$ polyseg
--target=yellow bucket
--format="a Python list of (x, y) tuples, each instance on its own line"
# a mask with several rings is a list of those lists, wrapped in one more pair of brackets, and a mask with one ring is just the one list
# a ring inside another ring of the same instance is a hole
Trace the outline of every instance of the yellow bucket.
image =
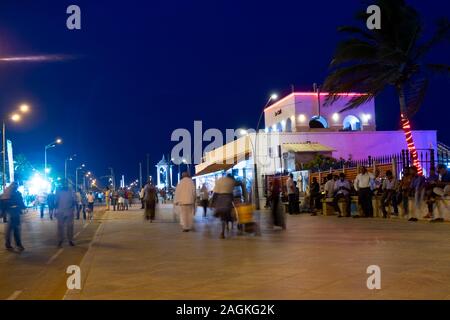
[(244, 224), (248, 223), (253, 222), (253, 218), (254, 206), (251, 204), (242, 204), (236, 206), (236, 209), (238, 217), (238, 223), (240, 224)]

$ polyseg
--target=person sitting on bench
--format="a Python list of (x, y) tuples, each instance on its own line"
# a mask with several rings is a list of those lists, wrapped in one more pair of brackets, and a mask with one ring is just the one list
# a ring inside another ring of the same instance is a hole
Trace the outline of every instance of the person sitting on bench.
[(340, 172), (339, 176), (339, 180), (336, 181), (334, 186), (335, 194), (333, 205), (334, 205), (335, 209), (338, 213), (338, 217), (344, 217), (342, 213), (338, 204), (341, 199), (345, 200), (346, 209), (346, 213), (345, 217), (350, 217), (351, 215), (351, 200), (350, 196), (351, 186), (349, 181), (345, 179), (345, 174)]

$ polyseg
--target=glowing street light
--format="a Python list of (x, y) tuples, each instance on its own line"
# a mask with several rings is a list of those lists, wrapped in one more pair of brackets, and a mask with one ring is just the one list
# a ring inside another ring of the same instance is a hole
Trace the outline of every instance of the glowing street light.
[(19, 122), (21, 119), (21, 118), (20, 114), (15, 113), (11, 115), (11, 120), (15, 122)]
[(44, 163), (44, 167), (45, 179), (47, 179), (47, 151), (49, 148), (53, 148), (57, 146), (57, 145), (62, 143), (62, 139), (58, 138), (53, 142), (52, 142), (45, 146), (44, 151), (44, 158), (45, 156)]
[(85, 166), (85, 164), (81, 164), (81, 166), (76, 168), (75, 173), (75, 177), (76, 183), (75, 181), (76, 186), (75, 188), (77, 192), (79, 187), (78, 182), (78, 171), (83, 169)]
[[(6, 184), (6, 120), (8, 119), (3, 118), (2, 125), (2, 168), (2, 184), (3, 190), (5, 190)], [(17, 112), (16, 112), (11, 115), (9, 120), (10, 120), (14, 122), (19, 122), (21, 119), (21, 115)], [(25, 113), (29, 111), (30, 109), (28, 106), (26, 112), (25, 109), (20, 106), (19, 108), (19, 112)]]
[(20, 112), (24, 113), (28, 113), (30, 111), (30, 107), (26, 104), (22, 104), (19, 108)]
[(65, 179), (67, 182), (67, 173), (68, 161), (72, 161), (76, 156), (76, 154), (73, 154), (73, 155), (65, 159)]

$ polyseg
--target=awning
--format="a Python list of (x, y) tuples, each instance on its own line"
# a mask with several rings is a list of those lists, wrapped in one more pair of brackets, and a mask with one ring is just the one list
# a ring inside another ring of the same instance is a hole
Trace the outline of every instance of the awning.
[(199, 176), (208, 174), (220, 171), (227, 170), (233, 167), (236, 164), (211, 164), (204, 168), (200, 171), (195, 174), (195, 176)]
[(331, 152), (336, 150), (332, 148), (318, 143), (305, 142), (307, 143), (286, 143), (282, 145), (284, 150), (290, 152), (296, 152), (300, 153), (305, 152)]
[(231, 168), (240, 162), (249, 158), (249, 157), (252, 152), (252, 143), (248, 136), (244, 136), (227, 144), (206, 153), (203, 158), (203, 162), (195, 166), (195, 176), (198, 176), (221, 171), (230, 169)]

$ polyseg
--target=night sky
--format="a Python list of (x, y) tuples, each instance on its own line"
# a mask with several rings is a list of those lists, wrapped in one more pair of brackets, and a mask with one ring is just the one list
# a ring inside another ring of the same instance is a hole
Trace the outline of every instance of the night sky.
[[(42, 166), (44, 145), (59, 137), (64, 138), (64, 145), (49, 151), (49, 161), (62, 172), (65, 157), (73, 153), (99, 176), (107, 174), (107, 168), (113, 166), (117, 174), (125, 173), (128, 181), (138, 178), (138, 163), (142, 160), (145, 174), (145, 153), (150, 153), (151, 172), (163, 153), (168, 154), (173, 144), (170, 140), (171, 132), (177, 128), (193, 129), (193, 120), (203, 120), (203, 128), (225, 128), (255, 127), (261, 109), (272, 91), (282, 95), (289, 93), (291, 84), (298, 90), (311, 90), (313, 82), (322, 83), (328, 73), (328, 66), (339, 38), (336, 29), (339, 25), (352, 24), (355, 11), (361, 7), (361, 0), (329, 1), (249, 1), (217, 0), (183, 1), (154, 0), (150, 1), (64, 0), (0, 0), (0, 57), (45, 54), (66, 54), (75, 58), (63, 62), (45, 63), (0, 63), (0, 105), (3, 114), (26, 101), (33, 107), (33, 114), (21, 125), (8, 125), (8, 138), (13, 140), (15, 154), (24, 153), (32, 162)], [(415, 129), (438, 129), (438, 140), (450, 145), (449, 103), (447, 98), (450, 87), (450, 78), (440, 77), (433, 78), (422, 109), (412, 120)], [(398, 129), (399, 115), (397, 98), (389, 89), (377, 102), (377, 125), (380, 130)], [(428, 32), (433, 29), (433, 21), (444, 14), (450, 15), (450, 4), (448, 0), (435, 1), (409, 0), (421, 13)], [(71, 4), (80, 5), (82, 13), (82, 31), (71, 31), (66, 28), (66, 7)], [(431, 62), (450, 64), (450, 46), (439, 46), (430, 57)]]

